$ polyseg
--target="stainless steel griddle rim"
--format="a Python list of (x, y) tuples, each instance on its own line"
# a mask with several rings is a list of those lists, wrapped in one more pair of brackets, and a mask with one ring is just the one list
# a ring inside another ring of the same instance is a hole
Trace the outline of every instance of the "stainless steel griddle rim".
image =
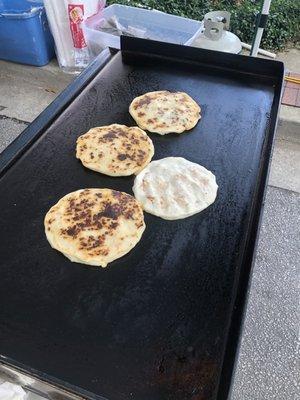
[(124, 62), (133, 62), (142, 56), (177, 60), (199, 65), (199, 68), (207, 67), (227, 73), (232, 73), (244, 77), (256, 75), (260, 79), (271, 82), (274, 88), (274, 95), (268, 128), (269, 132), (263, 146), (257, 182), (247, 223), (247, 234), (243, 242), (244, 252), (241, 252), (238, 263), (242, 266), (240, 275), (235, 277), (235, 294), (231, 303), (232, 317), (226, 332), (227, 342), (223, 356), (223, 365), (216, 391), (217, 400), (227, 399), (231, 386), (234, 369), (237, 363), (237, 359), (241, 329), (244, 321), (247, 297), (249, 293), (249, 283), (251, 279), (253, 266), (257, 249), (258, 235), (261, 223), (272, 154), (276, 129), (278, 121), (278, 114), (281, 100), (284, 75), (284, 64), (280, 62), (256, 58), (251, 58), (251, 63), (248, 56), (235, 55), (221, 52), (199, 49), (163, 43), (158, 43), (154, 41), (146, 41), (142, 39), (134, 39), (126, 37), (121, 37), (121, 47)]
[(30, 123), (26, 129), (0, 154), (0, 179), (8, 168), (22, 156), (26, 151), (45, 131), (50, 125), (66, 108), (82, 90), (106, 65), (114, 56), (116, 52), (114, 49), (106, 49), (70, 84), (66, 88), (32, 123)]
[(16, 361), (0, 356), (0, 376), (3, 377), (12, 383), (22, 386), (25, 389), (29, 391), (43, 396), (47, 399), (53, 400), (59, 398), (67, 400), (107, 400), (106, 398), (91, 393), (75, 386), (51, 377), (24, 365)]

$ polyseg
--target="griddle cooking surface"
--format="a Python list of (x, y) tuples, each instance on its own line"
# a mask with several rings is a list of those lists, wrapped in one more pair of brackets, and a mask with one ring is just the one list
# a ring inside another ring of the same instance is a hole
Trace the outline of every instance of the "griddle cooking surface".
[[(260, 161), (274, 95), (274, 87), (255, 78), (225, 77), (221, 73), (205, 72), (196, 66), (159, 60), (154, 64), (125, 65), (119, 52), (36, 142), (8, 171), (0, 181), (1, 226), (3, 230), (0, 243), (1, 264), (0, 271), (0, 353), (32, 368), (111, 400), (209, 400), (215, 398), (226, 342), (226, 332), (231, 319), (231, 307), (235, 291), (235, 280), (240, 268), (239, 258), (243, 250), (248, 218), (258, 175)], [(50, 247), (44, 233), (43, 218), (50, 207), (66, 194), (80, 188), (105, 187), (132, 193), (133, 178), (111, 178), (86, 169), (75, 157), (76, 138), (92, 127), (114, 123), (135, 125), (127, 109), (133, 98), (146, 92), (165, 89), (172, 91), (185, 91), (202, 106), (202, 119), (194, 129), (181, 135), (172, 134), (165, 136), (150, 134), (155, 146), (154, 160), (169, 156), (180, 156), (204, 166), (216, 175), (219, 191), (215, 203), (203, 212), (184, 220), (166, 221), (145, 213), (146, 230), (140, 242), (130, 253), (103, 269), (73, 263)]]

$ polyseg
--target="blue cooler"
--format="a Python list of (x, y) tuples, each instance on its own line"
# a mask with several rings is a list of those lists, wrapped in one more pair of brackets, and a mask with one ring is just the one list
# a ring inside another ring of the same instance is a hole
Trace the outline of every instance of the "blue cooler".
[(32, 0), (0, 0), (0, 59), (38, 66), (42, 66), (48, 63), (54, 55), (54, 41), (49, 29), (45, 11), (42, 1)]

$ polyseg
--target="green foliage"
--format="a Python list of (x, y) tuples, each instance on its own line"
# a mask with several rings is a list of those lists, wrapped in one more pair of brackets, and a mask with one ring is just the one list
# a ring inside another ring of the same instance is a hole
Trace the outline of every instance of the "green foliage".
[[(251, 44), (254, 34), (256, 17), (261, 8), (261, 0), (115, 0), (107, 0), (108, 5), (115, 3), (148, 8), (153, 8), (170, 13), (195, 19), (202, 20), (204, 15), (209, 11), (220, 10), (225, 10), (231, 12), (231, 31), (236, 34), (244, 42)], [(290, 42), (299, 43), (300, 25), (300, 0), (272, 0), (267, 26), (264, 33), (261, 46), (266, 49), (270, 49), (277, 50), (282, 49)]]

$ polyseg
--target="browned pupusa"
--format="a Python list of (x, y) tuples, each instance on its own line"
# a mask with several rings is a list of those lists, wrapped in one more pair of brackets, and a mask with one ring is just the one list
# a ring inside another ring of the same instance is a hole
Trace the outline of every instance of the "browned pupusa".
[(144, 131), (137, 127), (128, 127), (124, 125), (112, 124), (112, 125), (93, 128), (77, 139), (76, 155), (87, 168), (112, 176), (127, 176), (138, 173), (150, 162), (154, 152), (153, 144), (151, 140)]
[(129, 110), (130, 113), (140, 128), (163, 135), (173, 132), (180, 133), (191, 129), (196, 125), (200, 118), (200, 107), (189, 95), (183, 92), (156, 91), (147, 93), (134, 99), (130, 105)]
[(72, 261), (87, 264), (104, 267), (110, 262), (128, 253), (139, 241), (145, 228), (142, 208), (132, 195), (109, 189), (93, 189), (82, 189), (68, 194), (58, 201), (47, 213), (44, 220), (46, 236), (51, 246), (61, 252)]

